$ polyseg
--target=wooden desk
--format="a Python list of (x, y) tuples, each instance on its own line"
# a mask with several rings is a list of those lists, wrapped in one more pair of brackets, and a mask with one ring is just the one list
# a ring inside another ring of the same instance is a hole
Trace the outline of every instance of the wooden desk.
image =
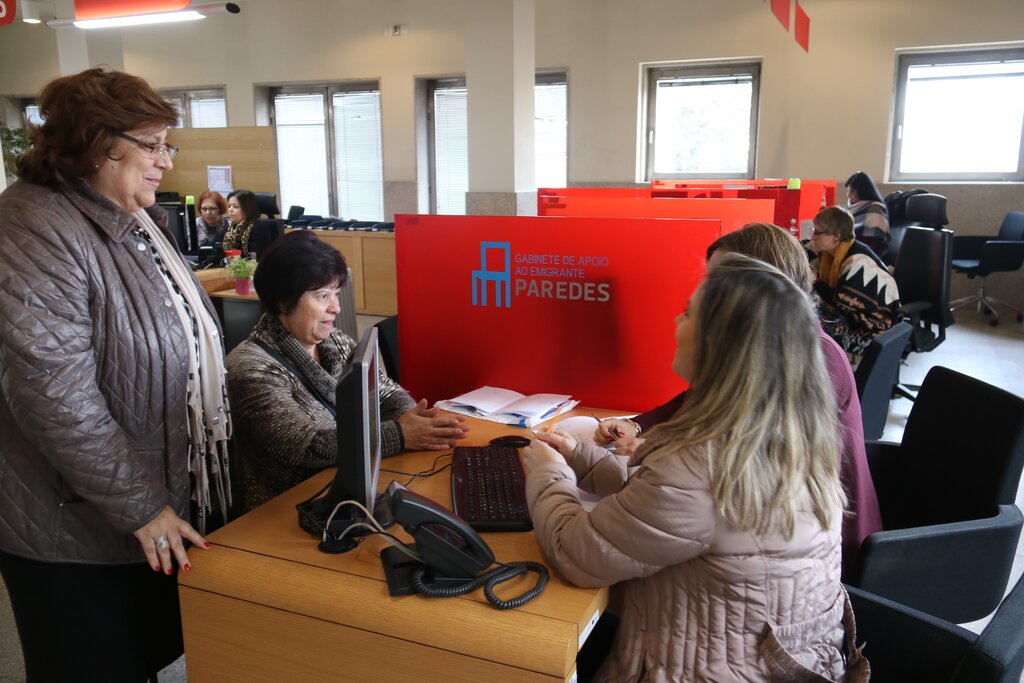
[[(499, 612), (488, 605), (480, 590), (459, 598), (429, 599), (419, 596), (389, 597), (378, 553), (387, 543), (371, 537), (354, 550), (337, 556), (320, 553), (313, 538), (298, 528), (295, 506), (334, 477), (329, 469), (208, 536), (211, 550), (190, 552), (191, 573), (178, 573), (188, 676), (191, 683), (207, 681), (567, 681), (573, 676), (581, 632), (587, 633), (607, 603), (607, 589), (581, 589), (568, 584), (554, 570), (543, 595), (519, 609)], [(483, 535), (499, 561), (544, 560), (532, 532)], [(420, 451), (383, 460), (384, 468), (411, 473), (429, 469), (439, 453)], [(448, 472), (413, 482), (410, 488), (446, 506), (451, 506)], [(473, 419), (467, 444), (484, 444), (495, 435), (526, 431)], [(535, 574), (502, 585), (498, 593), (507, 598), (533, 585)], [(408, 478), (381, 472), (381, 491), (394, 477), (404, 482)], [(399, 527), (391, 530), (405, 540), (409, 538)]]
[(195, 275), (208, 294), (231, 288), (233, 287), (233, 279), (226, 268), (209, 268), (201, 270), (195, 271)]
[(352, 270), (356, 312), (380, 316), (388, 316), (397, 314), (397, 301), (395, 236), (393, 232), (332, 231), (314, 230), (315, 235), (339, 250)]

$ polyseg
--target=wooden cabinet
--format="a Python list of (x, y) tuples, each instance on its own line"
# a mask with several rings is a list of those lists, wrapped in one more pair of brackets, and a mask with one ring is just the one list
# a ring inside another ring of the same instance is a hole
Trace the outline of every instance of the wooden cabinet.
[(395, 234), (390, 232), (329, 231), (314, 230), (316, 235), (339, 250), (352, 270), (356, 313), (380, 316), (397, 315), (396, 260), (395, 255)]

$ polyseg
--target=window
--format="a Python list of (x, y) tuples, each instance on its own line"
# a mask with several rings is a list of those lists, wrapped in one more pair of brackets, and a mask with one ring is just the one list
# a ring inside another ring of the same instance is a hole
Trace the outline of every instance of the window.
[(348, 219), (380, 221), (384, 219), (380, 93), (375, 83), (344, 86), (320, 86), (275, 89), (273, 93), (273, 122), (276, 130), (282, 206), (303, 205), (307, 214), (338, 216)]
[[(465, 214), (465, 196), (468, 186), (467, 88), (463, 79), (429, 81), (427, 93), (431, 141), (430, 185), (432, 210), (439, 214)], [(538, 187), (565, 187), (567, 183), (567, 84), (565, 73), (538, 74), (534, 92), (535, 122), (535, 181)]]
[(40, 113), (38, 105), (34, 104), (25, 105), (24, 112), (24, 117), (26, 122), (33, 125), (41, 125), (45, 122)]
[(567, 89), (566, 74), (538, 74), (535, 89), (535, 180), (537, 187), (561, 188), (567, 186)]
[(161, 91), (162, 96), (179, 112), (178, 128), (211, 128), (227, 126), (224, 89), (215, 89), (180, 91)]
[(1024, 125), (1024, 48), (922, 53), (899, 54), (889, 177), (890, 181), (1024, 181), (1024, 154), (1022, 148)]
[(738, 62), (650, 67), (645, 71), (646, 144), (642, 146), (647, 178), (741, 178), (754, 176), (760, 63)]
[(454, 80), (432, 81), (428, 86), (428, 119), (431, 137), (430, 151), (431, 155), (431, 202), (433, 212), (439, 214), (465, 214), (465, 195), (468, 190), (468, 149), (467, 90), (464, 79)]

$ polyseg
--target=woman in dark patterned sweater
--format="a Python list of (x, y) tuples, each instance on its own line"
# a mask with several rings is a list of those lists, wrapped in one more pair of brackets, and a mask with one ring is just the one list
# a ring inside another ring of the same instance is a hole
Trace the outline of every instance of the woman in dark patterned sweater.
[(836, 206), (824, 208), (814, 218), (814, 232), (808, 246), (818, 256), (811, 264), (817, 275), (814, 289), (821, 299), (820, 314), (823, 328), (852, 356), (860, 356), (873, 338), (894, 325), (899, 319), (900, 303), (896, 282), (882, 261), (868, 246), (854, 238), (854, 222), (850, 212)]
[[(276, 241), (265, 253), (253, 279), (264, 313), (249, 338), (233, 350), (227, 358), (228, 386), (243, 492), (243, 506), (248, 511), (336, 462), (337, 447), (334, 408), (336, 384), (357, 343), (334, 327), (334, 320), (339, 311), (338, 291), (345, 282), (347, 267), (341, 254), (309, 232), (294, 232)], [(425, 400), (417, 404), (401, 386), (382, 373), (380, 380), (382, 455), (393, 455), (403, 450), (450, 449), (467, 432), (460, 418), (427, 408)], [(289, 368), (274, 357), (275, 352), (287, 362)]]

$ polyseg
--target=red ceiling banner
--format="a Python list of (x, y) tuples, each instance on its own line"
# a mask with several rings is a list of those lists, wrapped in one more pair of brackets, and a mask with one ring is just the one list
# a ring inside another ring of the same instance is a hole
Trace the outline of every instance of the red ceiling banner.
[(796, 41), (805, 51), (809, 52), (809, 42), (810, 20), (808, 16), (799, 2), (797, 2), (795, 7), (794, 28), (794, 36)]
[(0, 26), (8, 25), (13, 22), (16, 14), (16, 0), (0, 0)]
[(771, 0), (771, 10), (783, 27), (788, 31), (790, 27), (790, 9), (791, 5), (790, 0)]
[(186, 10), (191, 0), (75, 0), (75, 20), (81, 20), (167, 12)]

